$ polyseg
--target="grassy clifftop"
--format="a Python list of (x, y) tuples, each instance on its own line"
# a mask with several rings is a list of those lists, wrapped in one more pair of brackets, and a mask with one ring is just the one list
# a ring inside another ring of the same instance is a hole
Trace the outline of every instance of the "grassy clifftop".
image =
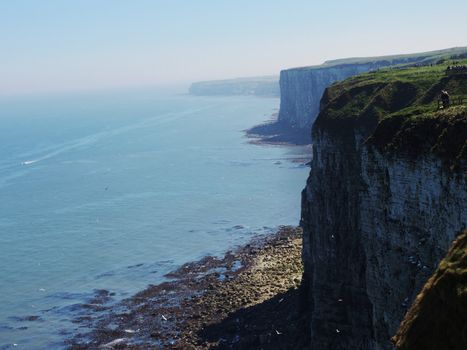
[(357, 57), (329, 60), (320, 65), (309, 66), (296, 68), (291, 68), (294, 70), (310, 70), (326, 68), (345, 65), (370, 64), (376, 64), (385, 62), (389, 65), (417, 63), (423, 64), (424, 63), (433, 63), (441, 59), (447, 59), (453, 56), (465, 56), (467, 53), (467, 47), (454, 47), (454, 48), (419, 53), (368, 57)]
[[(313, 127), (314, 132), (324, 129), (328, 132), (348, 135), (358, 128), (364, 130), (367, 137), (367, 144), (375, 146), (382, 152), (402, 153), (409, 156), (416, 157), (427, 152), (432, 152), (446, 161), (452, 166), (458, 166), (460, 161), (467, 156), (467, 104), (454, 106), (444, 110), (438, 109), (438, 99), (442, 89), (447, 90), (454, 101), (460, 96), (467, 98), (467, 71), (458, 71), (454, 74), (447, 73), (446, 68), (453, 65), (453, 61), (448, 60), (441, 64), (381, 70), (360, 75), (333, 85), (326, 90), (322, 99), (322, 109)], [(467, 59), (459, 60), (457, 65), (467, 65)]]
[(398, 350), (432, 350), (449, 349), (456, 350), (467, 349), (467, 229), (456, 239), (446, 257), (441, 262), (437, 270), (424, 287), (405, 317), (397, 334), (393, 339)]

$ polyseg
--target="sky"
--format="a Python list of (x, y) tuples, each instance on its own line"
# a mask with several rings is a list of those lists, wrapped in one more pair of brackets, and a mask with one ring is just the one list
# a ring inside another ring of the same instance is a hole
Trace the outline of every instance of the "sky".
[(467, 0), (390, 0), (327, 0), (323, 1), (307, 0), (55, 0), (0, 0), (0, 95), (129, 87), (158, 86), (173, 84), (188, 84), (193, 81), (279, 74), (282, 69), (317, 64), (330, 59), (418, 52), (467, 45)]

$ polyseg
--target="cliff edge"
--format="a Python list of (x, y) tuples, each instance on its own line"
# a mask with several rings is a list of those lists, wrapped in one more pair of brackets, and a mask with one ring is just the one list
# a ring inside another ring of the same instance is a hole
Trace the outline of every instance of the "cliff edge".
[(394, 348), (391, 340), (408, 308), (426, 281), (432, 274), (458, 233), (467, 227), (467, 105), (458, 105), (442, 110), (438, 109), (438, 96), (442, 89), (447, 89), (453, 98), (467, 95), (467, 73), (447, 74), (447, 68), (451, 61), (442, 64), (394, 69), (384, 69), (355, 76), (326, 89), (321, 100), (321, 110), (312, 129), (314, 145), (310, 176), (302, 195), (302, 211), (304, 279), (308, 292), (307, 304), (310, 310), (311, 349), (329, 349), (388, 350)]
[(371, 71), (375, 71), (385, 67), (405, 65), (430, 65), (450, 57), (464, 58), (467, 54), (467, 46), (442, 50), (413, 54), (360, 58), (351, 58), (328, 61), (321, 65), (283, 70), (280, 74), (280, 89), (281, 103), (278, 121), (283, 128), (299, 130), (304, 129), (308, 130), (312, 125), (320, 110), (320, 100), (325, 89), (334, 83), (359, 74)]
[(447, 255), (441, 262), (437, 270), (425, 285), (405, 317), (397, 334), (393, 339), (398, 350), (434, 350), (447, 349), (458, 350), (467, 349), (467, 229), (454, 242)]

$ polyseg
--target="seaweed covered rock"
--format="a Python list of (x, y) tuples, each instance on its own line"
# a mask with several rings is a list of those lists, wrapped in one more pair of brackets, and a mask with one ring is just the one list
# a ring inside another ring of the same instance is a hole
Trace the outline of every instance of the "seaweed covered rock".
[(406, 315), (393, 341), (399, 350), (441, 350), (445, 349), (460, 350), (467, 349), (467, 230), (465, 230), (454, 242), (446, 257), (442, 260), (434, 275), (430, 278)]

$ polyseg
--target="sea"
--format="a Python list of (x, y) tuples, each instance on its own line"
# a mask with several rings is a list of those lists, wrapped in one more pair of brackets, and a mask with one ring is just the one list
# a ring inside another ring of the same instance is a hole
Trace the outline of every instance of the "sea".
[(148, 88), (53, 95), (2, 97), (0, 103), (0, 349), (65, 349), (64, 340), (83, 330), (74, 320), (83, 314), (83, 306), (102, 290), (109, 291), (116, 302), (165, 279), (164, 275), (185, 263), (210, 255), (220, 256), (228, 250), (245, 243), (255, 236), (273, 233), (281, 225), (298, 225), (300, 216), (300, 193), (304, 186), (310, 168), (293, 158), (300, 158), (305, 152), (302, 148), (253, 145), (243, 131), (268, 119), (279, 108), (279, 98), (233, 97), (196, 97), (177, 90)]

